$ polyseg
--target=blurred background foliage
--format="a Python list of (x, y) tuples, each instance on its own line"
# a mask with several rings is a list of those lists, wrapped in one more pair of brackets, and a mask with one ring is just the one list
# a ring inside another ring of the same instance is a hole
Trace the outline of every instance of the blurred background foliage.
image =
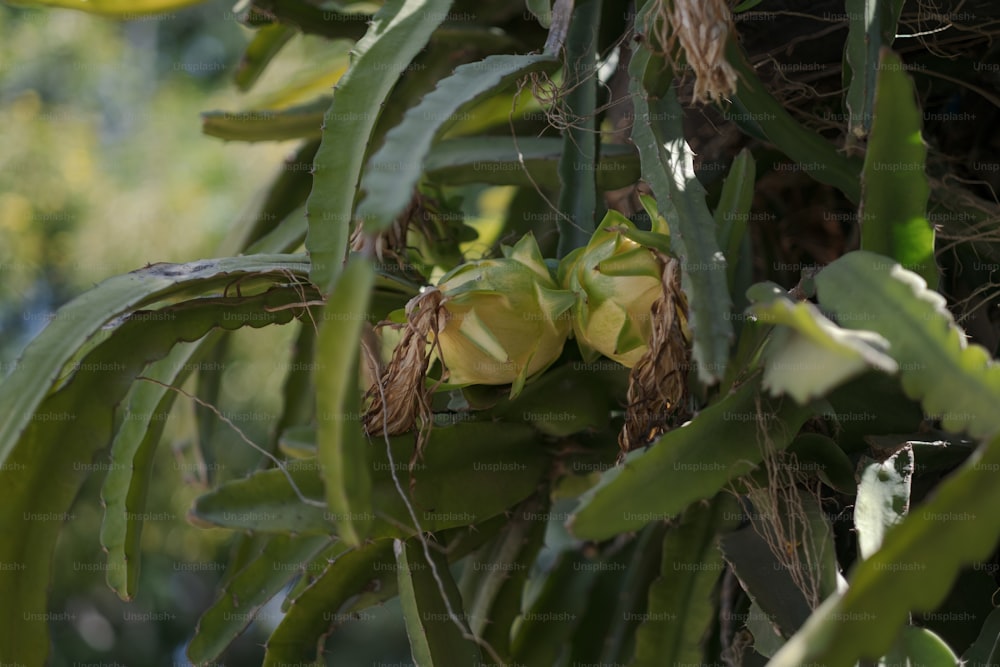
[[(29, 10), (0, 5), (0, 271), (0, 378), (9, 372), (18, 354), (60, 305), (104, 279), (156, 262), (181, 262), (226, 254), (228, 232), (254, 216), (266, 189), (298, 142), (224, 143), (201, 134), (201, 111), (297, 104), (332, 86), (330, 62), (345, 61), (350, 44), (297, 34), (248, 95), (231, 85), (234, 71), (252, 32), (236, 22), (231, 1), (205, 3), (169, 14), (117, 21), (68, 10)], [(99, 494), (105, 475), (98, 460), (60, 537), (50, 602), (54, 651), (51, 664), (188, 665), (184, 650), (202, 612), (213, 602), (231, 547), (231, 532), (191, 527), (184, 518), (189, 506), (207, 486), (195, 478), (193, 405), (182, 399), (168, 421), (163, 440), (173, 446), (159, 448), (143, 537), (142, 599), (125, 604), (105, 584), (106, 557), (96, 547), (102, 516)], [(230, 337), (228, 355), (215, 367), (223, 373), (220, 410), (255, 442), (267, 442), (271, 417), (279, 412), (284, 360), (268, 352), (291, 349), (296, 326), (246, 330)], [(338, 652), (363, 662), (409, 660), (400, 614), (389, 606), (347, 623), (335, 640)], [(219, 428), (217, 458), (209, 467), (219, 481), (243, 476), (256, 466), (257, 456), (232, 430)], [(227, 653), (227, 664), (260, 664), (263, 642), (280, 618), (280, 605), (273, 605)]]

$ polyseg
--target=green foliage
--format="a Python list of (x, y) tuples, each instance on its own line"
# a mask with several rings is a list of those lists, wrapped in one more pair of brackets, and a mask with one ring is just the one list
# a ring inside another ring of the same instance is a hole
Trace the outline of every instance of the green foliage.
[(862, 226), (862, 249), (891, 257), (922, 277), (931, 288), (936, 288), (939, 273), (934, 257), (934, 231), (925, 217), (929, 187), (925, 173), (926, 150), (921, 133), (922, 122), (921, 113), (915, 102), (912, 84), (903, 70), (900, 58), (886, 48), (879, 62), (877, 84), (875, 91), (874, 117), (862, 174), (863, 193), (859, 214)]
[[(108, 587), (125, 601), (156, 594), (147, 580), (161, 440), (201, 475), (187, 522), (234, 542), (228, 568), (182, 647), (195, 665), (229, 661), (244, 632), (264, 641), (263, 665), (352, 663), (349, 641), (363, 610), (384, 605), (419, 665), (717, 664), (946, 664), (995, 661), (998, 618), (994, 613), (973, 632), (951, 633), (932, 623), (939, 608), (988, 608), (990, 593), (962, 568), (984, 569), (1000, 538), (1000, 486), (1000, 376), (987, 348), (970, 342), (948, 304), (961, 298), (952, 276), (938, 268), (931, 212), (967, 213), (972, 199), (931, 187), (942, 167), (923, 115), (936, 98), (911, 82), (892, 46), (903, 2), (849, 1), (842, 90), (828, 96), (847, 110), (842, 125), (818, 127), (783, 90), (774, 90), (731, 30), (700, 51), (683, 15), (709, 5), (645, 1), (630, 26), (601, 0), (478, 6), (449, 0), (389, 0), (371, 17), (372, 4), (259, 1), (235, 12), (251, 36), (232, 78), (237, 89), (261, 94), (234, 112), (204, 112), (203, 133), (234, 142), (299, 142), (255, 208), (234, 226), (220, 259), (150, 266), (106, 280), (58, 310), (0, 385), (0, 519), (8, 530), (0, 547), (0, 661), (35, 665), (50, 656), (47, 593), (62, 523), (99, 459), (110, 462), (100, 487)], [(694, 132), (684, 72), (722, 86), (717, 109), (751, 140), (727, 147), (725, 180), (705, 174), (712, 145)], [(844, 240), (833, 250), (793, 226), (795, 197), (859, 213), (861, 250), (853, 250), (837, 217)], [(268, 388), (241, 388), (239, 373), (220, 370), (237, 351), (237, 329), (286, 325), (279, 346), (252, 353), (272, 364)], [(219, 408), (235, 389), (274, 396), (263, 426), (248, 433)], [(955, 238), (956, 256), (998, 257), (986, 208), (978, 213), (976, 246)], [(799, 245), (816, 253), (795, 286), (779, 285), (777, 259)], [(109, 16), (172, 10), (188, 3), (91, 3), (79, 9)], [(0, 192), (0, 229), (22, 226), (28, 197)], [(803, 173), (796, 197), (775, 189), (778, 152)], [(307, 71), (289, 76), (289, 53), (321, 54)], [(417, 416), (405, 424), (367, 419), (377, 407)], [(247, 463), (234, 473), (215, 465), (232, 450)], [(371, 650), (388, 652), (398, 635)], [(30, 118), (31, 97), (17, 98)]]
[[(630, 89), (636, 112), (636, 121), (633, 126), (632, 137), (641, 154), (644, 179), (650, 183), (659, 206), (659, 212), (670, 225), (674, 253), (682, 259), (683, 286), (691, 309), (691, 328), (694, 341), (693, 352), (700, 379), (710, 384), (724, 376), (728, 361), (728, 352), (733, 334), (731, 321), (727, 316), (731, 303), (726, 277), (727, 260), (719, 249), (714, 220), (705, 202), (705, 191), (694, 176), (692, 152), (684, 139), (681, 108), (667, 78), (662, 76), (664, 63), (644, 49), (636, 49), (629, 66)], [(648, 2), (645, 9), (651, 9), (656, 3)], [(636, 21), (645, 21), (644, 15), (640, 14)], [(649, 122), (647, 118), (657, 118), (658, 122)]]
[(849, 129), (856, 136), (863, 137), (871, 130), (878, 84), (877, 77), (886, 75), (886, 69), (879, 66), (883, 47), (890, 47), (895, 39), (898, 21), (904, 5), (903, 0), (849, 0), (846, 4), (850, 25), (848, 40), (845, 50), (845, 59), (851, 71), (858, 73), (851, 76), (845, 100), (850, 113)]
[(703, 642), (716, 616), (711, 594), (723, 565), (722, 555), (716, 543), (718, 534), (734, 528), (737, 504), (730, 496), (719, 495), (706, 506), (694, 505), (685, 512), (679, 524), (667, 533), (664, 539), (661, 574), (649, 589), (648, 619), (636, 630), (636, 667), (659, 665), (667, 661), (671, 663), (699, 663), (705, 660)]
[(360, 414), (360, 400), (355, 388), (361, 354), (360, 347), (361, 334), (375, 277), (372, 261), (355, 255), (340, 276), (323, 312), (324, 321), (317, 334), (316, 355), (318, 365), (328, 371), (318, 374), (316, 381), (317, 421), (317, 455), (326, 491), (326, 506), (337, 529), (337, 536), (351, 547), (358, 547), (367, 536), (372, 523), (371, 498), (371, 479), (367, 472), (369, 455), (360, 420), (353, 417)]
[(580, 509), (571, 520), (571, 530), (576, 536), (586, 539), (606, 539), (622, 532), (639, 528), (653, 520), (675, 516), (696, 501), (711, 498), (730, 482), (751, 471), (764, 455), (758, 442), (763, 438), (779, 451), (788, 445), (802, 423), (813, 411), (786, 400), (772, 403), (761, 398), (759, 391), (760, 378), (751, 378), (729, 395), (701, 413), (710, 418), (701, 418), (660, 438), (658, 445), (646, 451), (633, 453), (623, 465), (604, 474), (601, 484), (584, 499)]
[(391, 0), (377, 14), (370, 29), (354, 48), (351, 66), (335, 87), (334, 98), (323, 121), (323, 139), (314, 162), (315, 183), (307, 205), (306, 215), (309, 222), (307, 245), (312, 261), (311, 277), (324, 293), (331, 290), (345, 258), (357, 191), (371, 135), (383, 104), (399, 75), (416, 54), (425, 46), (432, 32), (445, 17), (451, 0)]

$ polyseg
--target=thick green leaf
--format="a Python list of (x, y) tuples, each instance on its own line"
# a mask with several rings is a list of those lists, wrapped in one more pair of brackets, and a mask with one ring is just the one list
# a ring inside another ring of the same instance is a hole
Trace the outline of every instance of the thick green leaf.
[[(315, 357), (316, 329), (312, 326), (312, 322), (306, 322), (299, 332), (292, 350), (288, 369), (282, 389), (283, 409), (273, 432), (272, 451), (281, 446), (281, 439), (290, 429), (303, 428), (315, 421), (316, 404), (314, 378), (315, 370), (314, 362)], [(308, 456), (315, 456), (315, 431), (313, 431), (312, 449)]]
[(309, 232), (306, 243), (312, 261), (311, 276), (323, 293), (328, 293), (333, 287), (345, 259), (356, 198), (367, 148), (382, 106), (402, 71), (427, 43), (431, 34), (445, 18), (451, 5), (451, 0), (388, 0), (373, 20), (368, 32), (355, 46), (353, 63), (337, 84), (333, 101), (324, 119), (322, 143), (314, 161), (314, 185), (307, 203)]
[(856, 493), (857, 485), (851, 460), (832, 438), (816, 433), (803, 433), (795, 438), (788, 448), (788, 452), (794, 455), (799, 471), (807, 474), (813, 471), (825, 485), (851, 496)]
[(388, 132), (383, 145), (372, 158), (362, 183), (365, 197), (358, 207), (357, 216), (364, 219), (366, 228), (372, 232), (387, 229), (409, 204), (434, 140), (458, 118), (460, 111), (499, 87), (508, 85), (519, 78), (535, 71), (554, 70), (558, 65), (557, 58), (548, 54), (530, 55), (492, 55), (483, 60), (459, 66), (452, 75), (440, 82), (435, 90), (425, 96), (420, 103), (408, 110), (401, 123)]
[(580, 620), (583, 611), (589, 603), (590, 591), (601, 564), (593, 562), (572, 550), (563, 551), (551, 570), (540, 575), (543, 579), (540, 590), (534, 600), (530, 602), (515, 629), (512, 644), (512, 664), (529, 665), (554, 665), (561, 664), (559, 657), (568, 655), (568, 642)]
[(290, 665), (313, 665), (320, 657), (325, 639), (335, 626), (335, 619), (343, 619), (353, 599), (376, 589), (386, 572), (393, 573), (396, 567), (391, 541), (380, 540), (346, 552), (332, 560), (301, 593), (291, 600), (285, 615), (266, 643), (263, 667), (286, 667)]
[(922, 113), (916, 101), (914, 88), (899, 56), (885, 48), (879, 68), (875, 101), (875, 117), (868, 143), (862, 175), (862, 199), (859, 211), (862, 249), (892, 257), (906, 268), (919, 274), (932, 289), (937, 287), (939, 271), (934, 258), (935, 233), (927, 218), (927, 204), (930, 190), (925, 170), (927, 150), (921, 137)]
[(188, 520), (197, 525), (208, 527), (217, 526), (259, 532), (311, 535), (325, 535), (335, 533), (329, 514), (322, 505), (324, 489), (317, 462), (313, 458), (285, 463), (285, 470), (273, 469), (257, 472), (247, 478), (226, 482), (198, 498), (189, 512)]
[(765, 350), (765, 368), (763, 384), (775, 395), (787, 393), (800, 403), (822, 396), (846, 381), (872, 368), (891, 373), (897, 370), (897, 363), (884, 352), (889, 345), (884, 338), (871, 332), (846, 330), (837, 326), (825, 316), (809, 301), (794, 301), (780, 288), (772, 284), (757, 284), (748, 291), (748, 297), (755, 302), (750, 310), (762, 324), (779, 325), (773, 332)]
[(63, 366), (91, 339), (99, 334), (105, 325), (124, 315), (161, 300), (181, 298), (186, 294), (210, 293), (242, 280), (245, 289), (257, 284), (269, 284), (282, 274), (303, 277), (309, 263), (300, 255), (253, 255), (179, 264), (159, 263), (109, 279), (65, 305), (54, 315), (47, 326), (27, 347), (9, 375), (0, 384), (0, 402), (10, 417), (0, 420), (0, 463), (8, 456), (21, 434), (33, 419), (37, 406), (56, 384)]
[[(285, 286), (252, 296), (195, 299), (152, 312), (136, 312), (121, 321), (103, 344), (97, 345), (79, 362), (73, 375), (29, 414), (29, 424), (0, 467), (0, 484), (7, 494), (3, 517), (6, 538), (0, 542), (0, 562), (21, 564), (17, 569), (0, 569), (0, 587), (9, 603), (0, 614), (0, 643), (7, 659), (28, 664), (43, 664), (49, 646), (45, 610), (51, 560), (59, 530), (88, 471), (95, 453), (109, 444), (113, 433), (115, 407), (147, 364), (166, 355), (176, 342), (197, 340), (215, 328), (235, 329), (245, 325), (257, 327), (292, 320), (295, 310), (287, 306), (302, 299), (302, 290)], [(159, 273), (176, 271), (178, 282), (189, 275), (183, 266), (157, 269)], [(43, 349), (49, 338), (44, 331), (33, 343), (35, 350)], [(83, 297), (60, 311), (72, 313)], [(193, 284), (180, 282), (174, 289)], [(251, 264), (253, 258), (237, 258)], [(195, 282), (204, 286), (212, 280)]]
[(234, 74), (234, 80), (239, 90), (246, 92), (251, 88), (277, 53), (296, 35), (296, 31), (288, 26), (274, 24), (259, 29), (247, 47), (240, 61)]
[(243, 20), (251, 27), (264, 26), (278, 24), (291, 26), (305, 34), (312, 34), (332, 39), (340, 39), (357, 40), (363, 37), (370, 25), (373, 16), (364, 12), (339, 12), (335, 6), (318, 4), (307, 0), (255, 0), (252, 5), (252, 9)]
[(849, 131), (857, 137), (864, 137), (871, 128), (876, 94), (876, 80), (880, 73), (880, 52), (882, 48), (891, 46), (895, 38), (897, 24), (904, 4), (904, 0), (846, 0), (845, 6), (849, 23), (849, 30), (845, 53), (845, 59), (849, 66), (850, 78), (845, 100), (849, 114)]
[(601, 22), (602, 0), (583, 0), (574, 4), (573, 15), (566, 41), (564, 86), (567, 92), (560, 106), (569, 126), (563, 132), (563, 149), (559, 167), (561, 186), (558, 208), (563, 214), (557, 221), (560, 238), (558, 256), (563, 257), (576, 248), (586, 246), (596, 227), (599, 206), (595, 167), (598, 155), (597, 110), (598, 79), (596, 69), (598, 56), (597, 52)]
[(978, 637), (962, 656), (962, 664), (971, 667), (998, 667), (1000, 663), (1000, 608), (994, 608), (983, 624)]
[(783, 637), (788, 637), (798, 630), (809, 616), (812, 608), (837, 591), (840, 581), (833, 531), (822, 508), (816, 498), (800, 489), (786, 488), (776, 491), (774, 486), (751, 489), (747, 495), (750, 525), (723, 538), (722, 549), (736, 576), (752, 601), (767, 614)]
[(844, 328), (874, 330), (890, 342), (889, 354), (898, 362), (903, 386), (908, 396), (921, 400), (927, 414), (940, 415), (945, 429), (958, 433), (967, 432), (978, 438), (990, 438), (1000, 430), (1000, 412), (996, 408), (1000, 400), (1000, 369), (981, 346), (967, 344), (965, 337), (946, 308), (944, 297), (926, 288), (923, 279), (882, 255), (856, 250), (824, 268), (816, 278), (820, 303), (835, 312)]
[(263, 606), (277, 594), (291, 578), (302, 573), (308, 567), (316, 567), (317, 563), (312, 559), (330, 544), (329, 538), (319, 536), (295, 537), (277, 535), (270, 538), (260, 551), (226, 583), (218, 599), (200, 618), (194, 636), (186, 649), (188, 657), (195, 665), (206, 664), (217, 659), (235, 638), (243, 632)]
[[(438, 183), (453, 185), (476, 183), (487, 183), (498, 185), (538, 186), (554, 192), (559, 190), (558, 164), (562, 149), (562, 141), (556, 138), (534, 137), (512, 138), (508, 136), (483, 136), (443, 140), (433, 145), (426, 159), (425, 168), (428, 178)], [(620, 144), (602, 144), (596, 170), (598, 188), (605, 190), (617, 189), (635, 182), (640, 177), (639, 156), (634, 147)]]
[(620, 533), (637, 529), (652, 521), (665, 520), (680, 513), (693, 502), (713, 497), (729, 482), (748, 472), (763, 459), (760, 441), (767, 437), (775, 450), (785, 449), (812, 410), (790, 400), (770, 401), (759, 395), (759, 376), (747, 381), (716, 404), (704, 410), (688, 424), (667, 433), (646, 450), (633, 452), (622, 465), (604, 473), (601, 485), (585, 496), (579, 510), (570, 520), (572, 533), (583, 539), (605, 539)]
[(652, 524), (643, 529), (635, 541), (630, 558), (615, 561), (602, 572), (597, 584), (608, 596), (606, 618), (595, 617), (593, 621), (604, 620), (600, 625), (591, 624), (591, 614), (585, 615), (576, 631), (575, 654), (579, 662), (591, 662), (591, 655), (600, 654), (600, 661), (611, 664), (624, 662), (634, 654), (635, 633), (641, 623), (655, 624), (668, 619), (662, 614), (649, 613), (649, 591), (662, 572), (664, 535), (669, 531), (665, 524)]
[[(438, 427), (433, 430), (422, 460), (414, 469), (411, 501), (416, 509), (422, 529), (432, 531), (480, 523), (503, 512), (534, 492), (545, 469), (547, 458), (538, 441), (537, 432), (526, 424), (481, 422), (462, 422), (449, 427)], [(274, 532), (329, 533), (332, 527), (323, 508), (303, 505), (281, 470), (269, 470), (256, 473), (249, 478), (226, 483), (197, 499), (191, 517), (208, 524), (232, 528)], [(371, 460), (363, 474), (372, 479), (372, 538), (409, 537), (416, 533), (411, 518), (392, 479), (390, 462), (381, 438), (371, 442)], [(310, 498), (321, 497), (322, 487), (314, 460), (304, 459), (289, 467), (290, 473), (303, 494)], [(414, 447), (412, 434), (390, 438), (396, 470), (407, 493), (407, 464)]]
[(552, 10), (550, 0), (526, 0), (526, 7), (539, 22), (542, 27), (547, 28), (551, 25), (552, 19)]
[(304, 138), (320, 138), (325, 114), (331, 103), (331, 98), (324, 96), (303, 105), (277, 110), (262, 109), (238, 111), (214, 111), (201, 113), (203, 134), (232, 141), (256, 142), (261, 141), (281, 141)]
[(758, 653), (770, 659), (784, 645), (785, 641), (779, 630), (756, 602), (752, 602), (746, 615), (745, 626), (752, 633), (754, 640), (753, 648)]
[(752, 153), (745, 147), (737, 155), (724, 182), (719, 201), (714, 213), (719, 246), (723, 248), (727, 267), (727, 277), (730, 293), (734, 295), (742, 292), (737, 289), (736, 274), (750, 220), (750, 213), (755, 187), (756, 166)]
[(9, 4), (26, 7), (46, 7), (67, 8), (109, 17), (127, 20), (150, 14), (169, 12), (196, 4), (202, 0), (10, 0)]
[(478, 645), (472, 640), (461, 604), (461, 597), (449, 570), (447, 560), (442, 554), (417, 540), (394, 540), (398, 583), (404, 619), (414, 661), (421, 667), (449, 667), (453, 665), (480, 664), (482, 656)]
[(660, 578), (650, 587), (646, 618), (636, 632), (636, 646), (633, 667), (705, 663), (707, 658), (703, 649), (703, 642), (716, 617), (713, 591), (725, 565), (717, 543), (719, 534), (738, 526), (738, 504), (730, 494), (718, 495), (709, 505), (696, 504), (690, 507), (677, 525), (669, 530), (664, 539)]
[[(705, 191), (695, 177), (692, 158), (693, 154), (685, 139), (682, 123), (683, 113), (669, 79), (663, 76), (664, 63), (661, 57), (653, 58), (646, 47), (636, 46), (629, 66), (630, 90), (635, 108), (632, 138), (640, 153), (643, 178), (650, 184), (662, 215), (669, 222), (672, 250), (681, 261), (682, 284), (690, 309), (689, 323), (693, 339), (693, 356), (703, 383), (712, 384), (724, 377), (733, 330), (730, 318), (731, 300), (727, 284), (726, 259), (719, 248), (715, 230), (715, 222), (705, 202)], [(657, 3), (647, 3), (636, 25), (645, 25), (646, 15)], [(651, 123), (650, 118), (661, 119)]]
[[(790, 639), (770, 664), (774, 667), (792, 667), (815, 661), (831, 667), (851, 667), (860, 658), (874, 659), (888, 651), (901, 627), (907, 623), (911, 611), (931, 611), (944, 599), (963, 565), (985, 558), (995, 549), (1000, 532), (1000, 514), (975, 508), (990, 508), (1000, 502), (1000, 485), (995, 484), (996, 471), (1000, 470), (1000, 437), (996, 437), (979, 450), (957, 471), (940, 484), (928, 501), (910, 511), (906, 518), (886, 534), (881, 548), (853, 570), (846, 593), (833, 595), (813, 614), (800, 632)], [(961, 548), (946, 547), (961, 544)]]
[(372, 480), (369, 471), (369, 446), (361, 424), (360, 391), (358, 387), (358, 373), (362, 327), (365, 321), (375, 279), (373, 261), (354, 255), (342, 271), (328, 300), (316, 342), (317, 367), (323, 370), (315, 374), (317, 411), (317, 451), (325, 486), (327, 506), (340, 538), (355, 548), (367, 537), (373, 519), (371, 493)]
[(860, 175), (861, 171), (861, 161), (841, 154), (836, 147), (820, 135), (804, 127), (768, 92), (747, 60), (735, 36), (731, 35), (726, 47), (726, 59), (738, 74), (738, 84), (736, 94), (732, 96), (732, 105), (725, 109), (727, 117), (736, 122), (749, 134), (768, 140), (798, 164), (817, 181), (837, 187), (851, 202), (859, 202), (861, 197)]
[(125, 401), (122, 422), (111, 446), (111, 460), (101, 493), (105, 514), (100, 537), (101, 543), (108, 556), (107, 583), (123, 600), (132, 600), (137, 590), (141, 555), (140, 545), (147, 494), (152, 478), (154, 454), (171, 408), (178, 393), (170, 388), (180, 386), (190, 374), (196, 359), (208, 349), (200, 344), (207, 338), (195, 343), (178, 344), (167, 357), (149, 366), (144, 375), (162, 383), (141, 382), (133, 385)]
[(550, 512), (545, 511), (548, 507), (547, 498), (535, 496), (522, 503), (501, 530), (498, 536), (466, 561), (459, 584), (465, 603), (470, 630), (475, 636), (483, 638), (503, 659), (509, 659), (512, 625), (521, 612), (521, 600), (528, 573), (543, 543)]
[(854, 521), (858, 538), (858, 548), (861, 558), (868, 558), (880, 548), (887, 531), (902, 520), (909, 508), (911, 480), (914, 468), (912, 447), (905, 447), (881, 463), (865, 457), (861, 461), (862, 470), (854, 510)]
[[(215, 333), (205, 337), (196, 344), (199, 348), (198, 361), (195, 367), (197, 382), (195, 397), (194, 413), (197, 429), (196, 439), (184, 452), (189, 462), (181, 462), (186, 474), (182, 477), (186, 480), (196, 479), (199, 483), (212, 484), (219, 468), (215, 434), (217, 427), (226, 428), (213, 410), (207, 406), (220, 405), (226, 365), (231, 340)], [(165, 406), (164, 418), (165, 420), (168, 406)], [(177, 392), (170, 391), (176, 396)]]
[[(959, 664), (958, 656), (954, 653), (943, 639), (930, 630), (921, 627), (907, 626), (903, 630), (898, 643), (901, 649), (901, 653), (909, 660), (909, 664), (933, 667), (949, 667)], [(970, 663), (969, 667), (974, 667)]]
[(310, 141), (303, 143), (296, 153), (285, 160), (264, 196), (263, 202), (253, 216), (241, 221), (241, 227), (223, 244), (222, 253), (241, 254), (276, 252), (294, 252), (302, 242), (290, 246), (291, 250), (284, 250), (287, 239), (273, 244), (266, 238), (287, 224), (301, 222), (302, 227), (301, 238), (305, 238), (304, 206), (312, 184), (311, 168), (320, 141)]

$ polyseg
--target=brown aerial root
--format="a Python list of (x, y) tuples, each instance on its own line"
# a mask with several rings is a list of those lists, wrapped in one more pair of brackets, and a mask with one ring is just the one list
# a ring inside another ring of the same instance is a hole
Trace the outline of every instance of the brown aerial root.
[[(365, 399), (368, 405), (362, 421), (367, 435), (397, 435), (411, 431), (419, 425), (423, 435), (432, 423), (431, 392), (425, 382), (440, 318), (445, 315), (441, 312), (442, 293), (435, 288), (429, 288), (409, 301), (405, 309), (407, 320), (405, 324), (388, 326), (403, 327), (403, 334), (379, 380), (367, 391)], [(418, 442), (418, 454), (423, 440), (422, 436)]]
[(660, 255), (663, 265), (662, 294), (653, 304), (651, 310), (651, 335), (648, 350), (635, 365), (630, 372), (625, 423), (619, 437), (619, 444), (623, 456), (630, 451), (646, 445), (674, 426), (686, 416), (687, 380), (686, 373), (690, 360), (689, 344), (684, 334), (683, 323), (687, 318), (687, 301), (680, 287), (679, 263), (674, 259)]
[(725, 52), (729, 34), (735, 30), (730, 10), (725, 0), (656, 0), (651, 15), (652, 25), (646, 27), (664, 50), (667, 61), (679, 75), (682, 71), (678, 43), (684, 54), (686, 63), (695, 75), (693, 100), (703, 102), (725, 99), (736, 91), (737, 74), (725, 59)]
[[(766, 486), (749, 474), (740, 480), (743, 491), (753, 507), (754, 516), (751, 522), (753, 529), (766, 543), (782, 569), (786, 570), (813, 610), (822, 603), (822, 565), (826, 543), (814, 534), (810, 511), (822, 511), (822, 499), (818, 480), (802, 471), (794, 454), (776, 448), (768, 432), (769, 421), (761, 419), (758, 423), (757, 441), (762, 453), (762, 465), (766, 473)], [(756, 414), (763, 415), (761, 402), (758, 396)]]

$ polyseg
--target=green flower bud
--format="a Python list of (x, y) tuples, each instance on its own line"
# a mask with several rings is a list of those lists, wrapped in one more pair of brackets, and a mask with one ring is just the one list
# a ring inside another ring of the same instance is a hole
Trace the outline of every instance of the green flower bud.
[(482, 384), (487, 385), (512, 384), (512, 395), (516, 395), (528, 379), (542, 372), (559, 357), (571, 329), (568, 313), (575, 299), (571, 292), (559, 288), (544, 260), (533, 236), (528, 233), (512, 248), (504, 248), (504, 257), (471, 262), (457, 267), (442, 277), (437, 287), (442, 296), (437, 335), (440, 356), (449, 373), (447, 382), (457, 385)]
[(634, 224), (618, 212), (609, 211), (586, 247), (569, 254), (560, 265), (560, 282), (577, 296), (572, 311), (573, 332), (584, 357), (589, 363), (602, 354), (630, 368), (647, 352), (651, 331), (651, 311), (653, 303), (662, 293), (662, 265), (650, 250), (627, 238), (621, 231), (636, 231)]

